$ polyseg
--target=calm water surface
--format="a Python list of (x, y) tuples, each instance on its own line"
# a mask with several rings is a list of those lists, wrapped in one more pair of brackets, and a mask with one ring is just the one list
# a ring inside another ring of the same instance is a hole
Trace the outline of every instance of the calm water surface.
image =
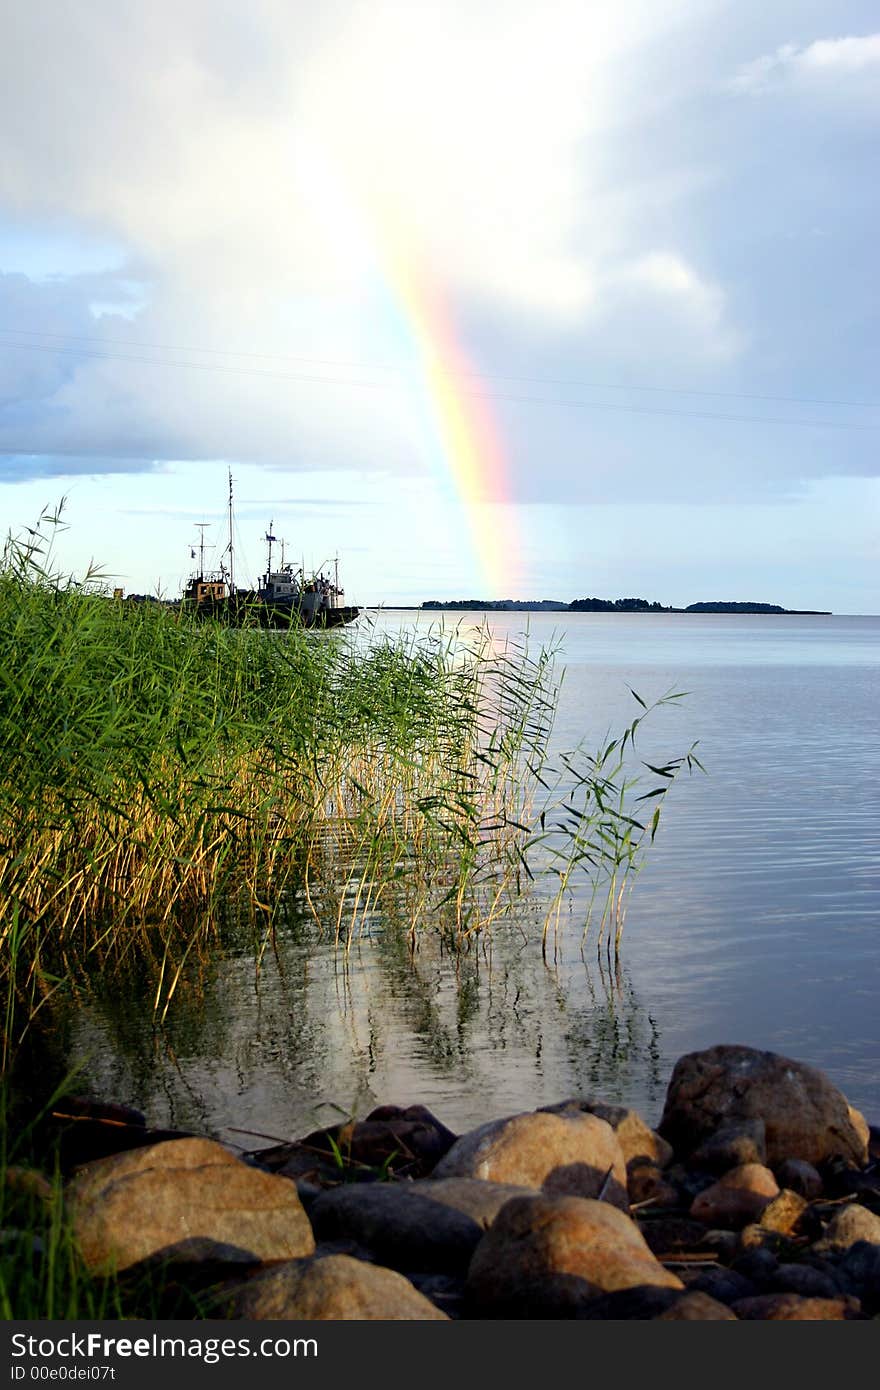
[[(696, 739), (708, 775), (686, 778), (671, 790), (654, 848), (630, 898), (620, 967), (615, 971), (582, 944), (577, 922), (563, 935), (555, 962), (544, 964), (526, 915), (522, 930), (498, 929), (490, 949), (452, 959), (427, 937), (414, 959), (381, 929), (342, 959), (292, 916), (257, 974), (249, 951), (230, 952), (189, 992), (183, 990), (163, 1030), (151, 1027), (147, 984), (83, 1001), (68, 1023), (70, 1049), (92, 1090), (142, 1106), (154, 1123), (199, 1126), (246, 1148), (260, 1143), (240, 1129), (283, 1139), (383, 1103), (426, 1103), (454, 1130), (581, 1092), (630, 1103), (656, 1122), (672, 1064), (682, 1052), (724, 1041), (775, 1049), (820, 1066), (873, 1121), (880, 1121), (880, 618), (568, 614), (491, 614), (491, 629), (499, 641), (528, 629), (535, 646), (558, 639), (564, 676), (554, 739), (558, 748), (595, 742), (639, 713), (628, 687), (650, 700), (673, 688), (690, 692), (682, 703), (656, 711), (644, 728), (643, 757), (680, 755)], [(377, 618), (379, 628), (426, 627), (439, 618), (389, 610)]]

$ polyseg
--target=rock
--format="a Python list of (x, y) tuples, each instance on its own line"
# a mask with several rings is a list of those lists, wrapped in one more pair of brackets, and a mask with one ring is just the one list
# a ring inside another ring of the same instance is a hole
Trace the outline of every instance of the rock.
[(701, 1292), (722, 1303), (728, 1305), (740, 1299), (754, 1295), (758, 1290), (753, 1282), (735, 1271), (717, 1266), (695, 1271), (682, 1276), (689, 1291)]
[(757, 1163), (747, 1163), (724, 1174), (722, 1178), (695, 1198), (690, 1209), (691, 1216), (709, 1225), (736, 1228), (757, 1220), (772, 1200), (780, 1194), (771, 1170)]
[(784, 1263), (779, 1265), (771, 1281), (771, 1287), (776, 1291), (796, 1294), (806, 1298), (836, 1298), (841, 1292), (840, 1285), (828, 1275), (808, 1265), (799, 1263)]
[(737, 1301), (733, 1306), (733, 1310), (739, 1320), (848, 1320), (861, 1317), (861, 1311), (857, 1299), (843, 1296), (835, 1298), (807, 1298), (787, 1293), (772, 1293)]
[(360, 1174), (374, 1180), (388, 1174), (417, 1178), (426, 1176), (457, 1139), (425, 1106), (415, 1105), (404, 1108), (388, 1105), (374, 1109), (364, 1120), (353, 1120), (314, 1132), (294, 1143), (278, 1145), (251, 1153), (248, 1159), (257, 1166), (295, 1179), (309, 1179), (323, 1186)]
[(669, 1143), (647, 1125), (637, 1112), (626, 1107), (609, 1104), (599, 1100), (573, 1098), (548, 1107), (543, 1107), (536, 1113), (565, 1114), (593, 1114), (610, 1124), (616, 1135), (628, 1167), (633, 1163), (650, 1162), (663, 1169), (673, 1160), (673, 1150)]
[(46, 1134), (51, 1135), (50, 1144), (56, 1144), (62, 1172), (67, 1175), (83, 1164), (118, 1153), (167, 1141), (192, 1136), (186, 1131), (147, 1127), (145, 1114), (133, 1107), (84, 1096), (73, 1096), (60, 1099), (46, 1118)]
[(880, 1246), (880, 1218), (858, 1203), (852, 1203), (839, 1209), (832, 1218), (822, 1237), (813, 1244), (813, 1251), (817, 1254), (829, 1254), (842, 1253), (859, 1241), (863, 1241)]
[(447, 1273), (426, 1273), (412, 1272), (406, 1275), (415, 1288), (451, 1319), (459, 1319), (463, 1316), (465, 1279), (463, 1275)]
[(659, 1130), (679, 1155), (690, 1155), (723, 1124), (735, 1120), (763, 1119), (766, 1133), (767, 1163), (772, 1165), (794, 1157), (815, 1164), (836, 1154), (860, 1164), (866, 1161), (869, 1132), (865, 1121), (821, 1071), (780, 1055), (743, 1046), (721, 1045), (681, 1057), (673, 1069)]
[(866, 1309), (877, 1315), (880, 1310), (880, 1246), (866, 1241), (856, 1241), (846, 1252), (840, 1261), (836, 1271), (837, 1276), (846, 1291), (859, 1297)]
[(706, 1169), (713, 1173), (722, 1174), (733, 1168), (749, 1164), (766, 1164), (766, 1132), (763, 1118), (735, 1120), (722, 1124), (695, 1149), (689, 1160), (694, 1167)]
[(702, 1240), (702, 1247), (717, 1254), (718, 1259), (725, 1264), (729, 1264), (736, 1256), (739, 1251), (739, 1238), (736, 1232), (717, 1229), (707, 1231)]
[(854, 1195), (867, 1206), (880, 1207), (880, 1172), (875, 1171), (875, 1165), (871, 1165), (866, 1169), (862, 1169), (847, 1161), (840, 1159), (832, 1159), (822, 1165), (822, 1176), (824, 1195), (831, 1200)]
[(224, 1294), (217, 1304), (221, 1316), (252, 1320), (303, 1321), (322, 1320), (447, 1320), (446, 1315), (399, 1273), (340, 1254), (325, 1257), (290, 1261), (270, 1268)]
[(610, 1124), (590, 1113), (537, 1111), (493, 1121), (460, 1137), (434, 1170), (434, 1178), (465, 1177), (519, 1185), (553, 1194), (598, 1198), (601, 1191), (603, 1201), (627, 1211), (626, 1168), (622, 1151)]
[(464, 1271), (478, 1243), (498, 1212), (512, 1196), (531, 1195), (533, 1189), (470, 1179), (426, 1179), (415, 1182), (344, 1185), (321, 1194), (311, 1208), (311, 1219), (317, 1240), (353, 1239), (370, 1251), (379, 1262), (399, 1270)]
[(736, 1320), (736, 1316), (728, 1306), (703, 1292), (697, 1291), (688, 1291), (678, 1298), (663, 1312), (656, 1315), (656, 1320)]
[(584, 1302), (572, 1316), (580, 1320), (654, 1320), (684, 1295), (679, 1289), (649, 1285), (639, 1285), (595, 1297)]
[(748, 1279), (760, 1288), (768, 1285), (775, 1277), (779, 1267), (779, 1261), (773, 1252), (765, 1248), (753, 1248), (740, 1255), (732, 1262), (731, 1269), (735, 1272)]
[(310, 1254), (315, 1249), (312, 1231), (293, 1183), (249, 1167), (220, 1145), (206, 1139), (181, 1139), (136, 1149), (88, 1164), (68, 1183), (67, 1196), (74, 1232), (85, 1263), (92, 1271), (122, 1270), (164, 1249), (200, 1237), (239, 1249), (261, 1260), (283, 1259)]
[(686, 1168), (683, 1164), (675, 1162), (665, 1170), (664, 1176), (666, 1180), (677, 1187), (680, 1193), (682, 1205), (688, 1207), (695, 1197), (712, 1185), (718, 1179), (704, 1170)]
[(759, 1250), (770, 1252), (776, 1257), (789, 1257), (796, 1245), (793, 1239), (778, 1231), (770, 1229), (759, 1223), (750, 1223), (739, 1232), (736, 1255), (740, 1256), (750, 1251)]
[(627, 1165), (627, 1189), (630, 1204), (650, 1203), (657, 1208), (677, 1208), (680, 1200), (678, 1189), (664, 1179), (662, 1168), (649, 1161), (637, 1160)]
[(677, 1253), (701, 1250), (712, 1254), (712, 1249), (705, 1241), (706, 1233), (702, 1223), (687, 1218), (675, 1216), (652, 1217), (639, 1219), (639, 1229), (650, 1250), (659, 1258), (674, 1258)]
[(140, 1110), (125, 1104), (105, 1101), (91, 1096), (79, 1095), (61, 1097), (51, 1109), (51, 1118), (60, 1123), (67, 1121), (96, 1121), (128, 1127), (145, 1128), (147, 1123), (146, 1116)]
[(785, 1235), (791, 1235), (798, 1229), (800, 1221), (809, 1204), (804, 1198), (792, 1190), (783, 1190), (764, 1208), (760, 1218), (760, 1225), (767, 1230), (779, 1232)]
[(781, 1188), (793, 1191), (808, 1201), (814, 1200), (822, 1195), (823, 1185), (821, 1176), (813, 1165), (803, 1160), (787, 1159), (774, 1167), (774, 1173)]
[(466, 1293), (468, 1305), (478, 1317), (577, 1317), (590, 1300), (602, 1294), (644, 1285), (681, 1290), (682, 1282), (655, 1259), (635, 1223), (620, 1210), (604, 1202), (576, 1197), (543, 1195), (514, 1198), (505, 1205), (475, 1251), (468, 1271)]
[(25, 1199), (36, 1200), (41, 1206), (50, 1207), (54, 1200), (53, 1188), (43, 1173), (35, 1169), (12, 1165), (2, 1170), (2, 1180), (9, 1192)]

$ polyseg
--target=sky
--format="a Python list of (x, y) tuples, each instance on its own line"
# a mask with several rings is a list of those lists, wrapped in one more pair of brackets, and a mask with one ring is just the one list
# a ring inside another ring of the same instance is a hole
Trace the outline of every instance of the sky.
[(677, 607), (704, 600), (758, 601), (845, 613), (880, 613), (880, 396), (877, 300), (880, 25), (874, 0), (617, 0), (321, 0), (91, 0), (86, 7), (34, 0), (6, 9), (0, 53), (0, 534), (17, 534), (64, 501), (53, 562), (78, 575), (94, 560), (110, 584), (175, 598), (188, 575), (201, 523), (216, 562), (226, 544), (227, 475), (234, 479), (236, 581), (253, 583), (264, 563), (268, 526), (298, 563), (325, 569), (336, 556), (349, 602), (392, 606), (446, 598), (642, 597)]

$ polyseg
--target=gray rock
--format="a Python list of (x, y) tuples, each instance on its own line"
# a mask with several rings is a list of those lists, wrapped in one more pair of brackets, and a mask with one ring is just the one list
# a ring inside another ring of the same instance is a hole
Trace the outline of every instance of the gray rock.
[(689, 1291), (701, 1292), (722, 1303), (729, 1305), (740, 1299), (754, 1295), (758, 1291), (756, 1285), (750, 1280), (733, 1270), (714, 1266), (685, 1277), (686, 1285)]
[(782, 1263), (775, 1272), (769, 1286), (776, 1291), (793, 1293), (806, 1298), (835, 1298), (841, 1293), (840, 1284), (828, 1275), (806, 1264), (798, 1263)]
[(245, 1283), (227, 1291), (218, 1302), (218, 1312), (225, 1317), (253, 1320), (305, 1321), (322, 1320), (447, 1320), (446, 1315), (399, 1273), (341, 1255), (286, 1262), (259, 1273)]
[(345, 1185), (325, 1192), (312, 1204), (310, 1215), (316, 1237), (320, 1242), (348, 1238), (369, 1250), (380, 1263), (401, 1271), (464, 1271), (478, 1243), (499, 1210), (513, 1196), (531, 1193), (532, 1189), (470, 1179), (424, 1180), (413, 1182)]
[(776, 1256), (770, 1250), (763, 1248), (753, 1248), (736, 1258), (730, 1267), (737, 1273), (748, 1279), (760, 1288), (768, 1286), (776, 1274), (780, 1263)]
[(803, 1160), (795, 1159), (786, 1159), (775, 1167), (774, 1172), (780, 1187), (797, 1193), (808, 1201), (814, 1200), (822, 1194), (823, 1184), (821, 1176), (813, 1165)]
[(771, 1166), (792, 1157), (815, 1164), (836, 1155), (860, 1164), (866, 1161), (869, 1130), (863, 1118), (821, 1071), (786, 1057), (748, 1047), (721, 1045), (681, 1057), (673, 1069), (659, 1130), (679, 1154), (688, 1155), (710, 1138), (722, 1124), (737, 1120), (763, 1119), (766, 1131), (767, 1161)]
[(837, 1274), (846, 1291), (859, 1297), (866, 1309), (874, 1313), (880, 1312), (880, 1246), (866, 1241), (857, 1241), (848, 1249), (838, 1265)]
[(510, 1183), (555, 1194), (601, 1199), (610, 1204), (628, 1210), (626, 1166), (621, 1148), (611, 1125), (591, 1113), (537, 1111), (495, 1120), (460, 1137), (434, 1169), (434, 1178), (467, 1177), (488, 1181)]
[(683, 1291), (671, 1288), (663, 1288), (651, 1285), (642, 1285), (615, 1291), (590, 1299), (582, 1304), (573, 1315), (580, 1320), (652, 1320), (660, 1316), (684, 1296)]

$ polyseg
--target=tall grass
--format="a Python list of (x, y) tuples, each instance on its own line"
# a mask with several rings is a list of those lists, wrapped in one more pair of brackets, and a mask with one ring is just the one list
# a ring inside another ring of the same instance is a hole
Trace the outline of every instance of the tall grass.
[(613, 918), (619, 945), (624, 894), (656, 829), (659, 801), (687, 756), (654, 769), (663, 784), (646, 795), (658, 808), (645, 823), (629, 807), (635, 791), (624, 773), (642, 715), (598, 755), (573, 752), (554, 771), (547, 754), (556, 702), (553, 650), (532, 651), (525, 635), (498, 648), (487, 629), (463, 636), (438, 630), (394, 638), (373, 633), (316, 634), (296, 628), (280, 633), (199, 620), (158, 602), (130, 603), (108, 597), (97, 572), (77, 582), (57, 571), (51, 549), (61, 516), (45, 512), (35, 529), (7, 541), (0, 569), (0, 976), (17, 1009), (6, 1009), (3, 1062), (31, 1019), (72, 974), (132, 957), (152, 963), (157, 1014), (166, 1012), (190, 955), (210, 948), (229, 916), (251, 920), (269, 942), (274, 914), (288, 893), (297, 892), (343, 945), (384, 911), (415, 935), (428, 924), (460, 945), (505, 915), (532, 883), (550, 883), (544, 940), (582, 873), (606, 893), (600, 934)]

